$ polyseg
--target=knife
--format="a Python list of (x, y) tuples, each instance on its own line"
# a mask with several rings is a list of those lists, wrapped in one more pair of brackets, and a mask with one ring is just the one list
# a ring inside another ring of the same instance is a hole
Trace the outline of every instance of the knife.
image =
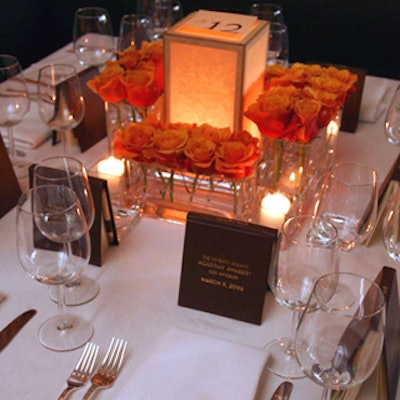
[(281, 383), (275, 391), (272, 397), (271, 396), (271, 400), (288, 400), (290, 396), (293, 386), (294, 385), (290, 382), (286, 381), (282, 383)]
[(3, 329), (0, 333), (0, 351), (2, 351), (17, 334), (24, 325), (35, 315), (37, 311), (32, 309), (23, 313), (15, 319)]

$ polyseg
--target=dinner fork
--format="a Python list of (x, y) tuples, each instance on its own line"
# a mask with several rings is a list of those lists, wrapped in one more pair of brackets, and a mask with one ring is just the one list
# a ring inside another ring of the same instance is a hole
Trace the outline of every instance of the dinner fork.
[(99, 388), (107, 388), (111, 386), (114, 382), (118, 374), (123, 361), (127, 344), (127, 341), (117, 338), (113, 337), (110, 344), (106, 354), (103, 360), (102, 364), (94, 375), (91, 379), (91, 386), (85, 394), (82, 400), (86, 400)]
[(93, 371), (94, 366), (98, 355), (99, 347), (98, 345), (91, 342), (86, 344), (86, 345), (74, 369), (71, 374), (67, 380), (67, 387), (61, 394), (57, 400), (64, 400), (71, 390), (75, 390), (84, 385)]

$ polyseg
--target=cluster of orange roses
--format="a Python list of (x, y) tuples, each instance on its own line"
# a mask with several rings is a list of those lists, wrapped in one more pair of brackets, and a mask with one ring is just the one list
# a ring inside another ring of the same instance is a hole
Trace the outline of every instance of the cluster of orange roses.
[(300, 63), (294, 63), (289, 69), (280, 65), (267, 66), (266, 72), (264, 90), (259, 96), (256, 102), (245, 111), (245, 115), (256, 124), (263, 135), (274, 138), (285, 138), (291, 141), (301, 143), (307, 143), (317, 135), (320, 128), (325, 127), (341, 109), (348, 95), (355, 90), (355, 84), (358, 76), (345, 69), (339, 69), (333, 66), (325, 67), (318, 65), (308, 65)]
[(164, 124), (150, 117), (144, 121), (130, 123), (125, 130), (120, 130), (113, 144), (114, 150), (117, 155), (148, 164), (155, 163), (173, 169), (210, 175), (214, 173), (218, 173), (231, 178), (237, 179), (252, 175), (252, 167), (258, 158), (259, 154), (258, 139), (253, 137), (247, 131), (233, 132), (228, 128), (216, 128), (206, 124), (201, 125), (177, 123)]
[(136, 107), (147, 107), (153, 105), (163, 91), (164, 87), (163, 46), (162, 42), (143, 42), (139, 50), (131, 46), (121, 52), (117, 52), (118, 60), (107, 62), (103, 71), (92, 79), (86, 83), (92, 91), (96, 93), (105, 101), (115, 103), (123, 100)]

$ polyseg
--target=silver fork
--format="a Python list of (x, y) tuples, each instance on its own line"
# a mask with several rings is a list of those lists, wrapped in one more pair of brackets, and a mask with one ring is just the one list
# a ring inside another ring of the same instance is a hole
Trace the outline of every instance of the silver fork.
[(106, 354), (103, 360), (102, 364), (96, 372), (91, 379), (91, 386), (85, 394), (82, 400), (86, 400), (99, 388), (107, 388), (111, 386), (114, 382), (117, 377), (121, 367), (124, 358), (125, 352), (127, 345), (127, 341), (117, 338), (113, 337), (110, 344)]
[(71, 374), (67, 380), (67, 387), (61, 394), (57, 400), (64, 400), (68, 394), (73, 390), (77, 389), (85, 384), (93, 371), (94, 366), (98, 355), (99, 347), (98, 345), (91, 342), (86, 344), (81, 356)]

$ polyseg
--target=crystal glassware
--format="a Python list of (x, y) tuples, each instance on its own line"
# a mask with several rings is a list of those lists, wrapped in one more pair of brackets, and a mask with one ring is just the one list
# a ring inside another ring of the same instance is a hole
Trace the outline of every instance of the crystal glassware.
[(73, 66), (65, 64), (50, 64), (39, 69), (38, 88), (38, 106), (39, 114), (43, 122), (53, 129), (61, 133), (61, 140), (63, 144), (63, 155), (74, 154), (79, 150), (72, 129), (79, 125), (83, 118), (85, 110), (85, 106), (78, 77)]
[(64, 284), (80, 275), (88, 263), (90, 252), (90, 241), (86, 221), (78, 198), (72, 190), (62, 185), (45, 185), (33, 188), (21, 195), (17, 207), (17, 252), (21, 265), (30, 277), (41, 283), (57, 286), (59, 315), (49, 319), (42, 324), (38, 333), (39, 339), (42, 345), (52, 350), (61, 351), (73, 350), (85, 344), (93, 336), (93, 328), (91, 324), (76, 314), (66, 313), (63, 292)]
[[(375, 368), (382, 352), (384, 336), (385, 316), (385, 302), (383, 293), (378, 285), (366, 278), (350, 273), (341, 272), (325, 275), (316, 282), (304, 311), (301, 316), (296, 335), (296, 357), (303, 372), (316, 383), (324, 387), (322, 400), (330, 400), (332, 390), (342, 390), (349, 389), (364, 382), (371, 374)], [(343, 296), (343, 290), (352, 296)]]
[(331, 223), (320, 219), (316, 219), (310, 215), (301, 215), (287, 218), (279, 233), (279, 245), (276, 259), (270, 266), (268, 283), (276, 301), (281, 305), (292, 311), (292, 324), (291, 337), (281, 337), (269, 343), (265, 348), (268, 353), (267, 369), (274, 374), (287, 379), (295, 379), (304, 377), (304, 373), (300, 369), (295, 357), (294, 336), (300, 313), (305, 309), (308, 298), (316, 281), (324, 274), (338, 271), (339, 262), (337, 242), (338, 236), (336, 229)]
[(114, 56), (115, 45), (111, 20), (107, 10), (100, 7), (84, 7), (79, 9), (75, 12), (73, 28), (73, 46), (75, 54), (81, 64), (88, 66), (102, 66)]
[[(95, 216), (95, 209), (87, 172), (82, 162), (72, 157), (49, 157), (38, 162), (35, 166), (33, 172), (33, 187), (45, 185), (62, 185), (67, 187), (74, 191), (80, 201), (89, 230), (93, 224)], [(69, 306), (84, 304), (95, 298), (101, 290), (96, 280), (92, 279), (84, 274), (80, 276), (70, 280), (66, 283), (64, 291), (65, 303)], [(57, 301), (57, 294), (55, 288), (51, 287), (49, 292), (52, 299)]]
[(378, 180), (377, 172), (373, 169), (364, 165), (352, 162), (336, 163), (331, 169), (328, 181), (322, 192), (320, 199), (316, 202), (316, 215), (329, 220), (336, 226), (339, 234), (339, 245), (342, 250), (348, 251), (358, 246), (367, 239), (372, 232), (377, 220), (378, 192), (377, 184)]
[(391, 259), (397, 262), (400, 262), (400, 192), (398, 188), (392, 195), (387, 206), (384, 217), (382, 227), (382, 232), (383, 240), (387, 253)]
[(14, 168), (17, 177), (21, 177), (26, 176), (28, 172), (27, 165), (20, 153), (16, 151), (13, 130), (13, 126), (19, 124), (29, 110), (30, 102), (26, 83), (23, 75), (21, 66), (17, 58), (11, 55), (0, 55), (0, 127), (4, 127), (7, 133), (8, 149), (9, 156)]
[(276, 4), (272, 3), (252, 3), (250, 10), (250, 15), (256, 16), (260, 19), (265, 20), (272, 22), (284, 23), (284, 16), (282, 7)]
[(289, 67), (289, 44), (288, 29), (286, 25), (282, 23), (276, 22), (271, 22), (270, 24), (268, 45), (267, 60), (267, 65), (271, 65), (280, 64), (285, 67)]
[(400, 145), (400, 84), (396, 90), (394, 94), (387, 112), (384, 125), (386, 137), (389, 142), (396, 145)]

